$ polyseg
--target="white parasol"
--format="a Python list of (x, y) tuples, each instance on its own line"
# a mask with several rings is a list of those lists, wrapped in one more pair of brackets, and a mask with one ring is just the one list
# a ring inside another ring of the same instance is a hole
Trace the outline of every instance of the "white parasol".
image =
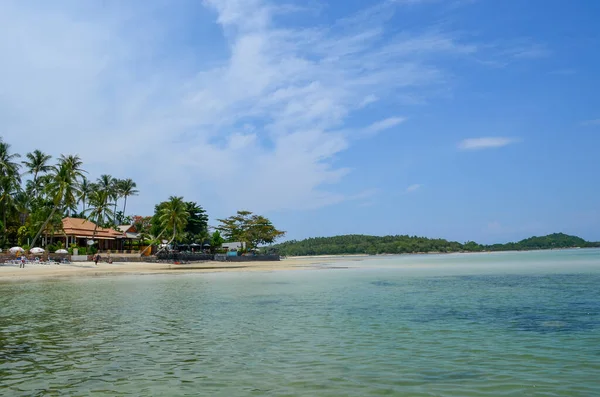
[(55, 252), (57, 254), (68, 254), (68, 251), (65, 249), (60, 249)]
[(35, 255), (40, 255), (44, 253), (45, 251), (45, 250), (39, 247), (35, 247), (31, 249), (30, 252)]
[(24, 249), (20, 247), (13, 247), (9, 249), (9, 252), (15, 254), (13, 253), (24, 252)]

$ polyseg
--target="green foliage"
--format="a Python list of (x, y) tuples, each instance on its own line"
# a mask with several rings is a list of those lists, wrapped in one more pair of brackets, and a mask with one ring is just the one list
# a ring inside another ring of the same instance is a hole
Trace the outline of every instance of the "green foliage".
[(251, 249), (264, 244), (271, 244), (279, 238), (284, 236), (285, 232), (276, 229), (273, 225), (270, 220), (265, 217), (260, 215), (256, 215), (249, 211), (238, 211), (235, 215), (225, 219), (218, 219), (220, 225), (216, 228), (222, 232), (226, 239), (233, 242), (238, 241), (247, 243), (247, 248)]
[(151, 230), (153, 235), (157, 237), (163, 235), (168, 234), (172, 235), (168, 244), (185, 235), (185, 226), (186, 228), (190, 216), (186, 209), (187, 206), (182, 197), (171, 196), (168, 201), (162, 202), (155, 207), (155, 213), (152, 219), (152, 225)]
[(526, 250), (582, 247), (599, 247), (600, 243), (590, 243), (578, 237), (559, 233), (541, 237), (534, 237), (515, 243), (489, 245), (481, 245), (471, 241), (463, 244), (442, 239), (432, 239), (421, 237), (402, 235), (384, 237), (361, 235), (351, 235), (317, 238), (311, 238), (300, 241), (291, 240), (275, 246), (282, 255), (291, 256), (322, 255), (363, 254), (391, 254), (424, 253), (474, 252), (489, 251)]
[(216, 230), (211, 236), (210, 244), (214, 247), (220, 247), (225, 241), (218, 230)]
[(184, 243), (202, 243), (208, 236), (208, 217), (205, 210), (195, 202), (185, 202), (185, 209), (188, 215), (186, 225), (184, 229)]

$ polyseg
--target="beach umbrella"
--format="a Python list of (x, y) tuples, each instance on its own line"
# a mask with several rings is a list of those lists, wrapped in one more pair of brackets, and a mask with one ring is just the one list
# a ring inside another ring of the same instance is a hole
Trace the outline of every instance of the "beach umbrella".
[(20, 247), (13, 247), (9, 249), (9, 252), (15, 254), (13, 253), (24, 252), (24, 249)]
[(39, 247), (35, 247), (31, 249), (30, 252), (35, 255), (40, 255), (44, 253), (45, 251), (45, 250)]
[(54, 253), (61, 254), (68, 254), (68, 251), (65, 249), (60, 249), (58, 250)]

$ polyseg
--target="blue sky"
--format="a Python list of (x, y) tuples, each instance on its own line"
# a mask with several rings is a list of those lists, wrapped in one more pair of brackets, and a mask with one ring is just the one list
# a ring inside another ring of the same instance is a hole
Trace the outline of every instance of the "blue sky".
[(151, 214), (154, 204), (177, 194), (204, 205), (213, 220), (243, 208), (267, 215), (292, 238), (350, 233), (419, 235), (486, 242), (506, 241), (560, 231), (600, 241), (600, 164), (599, 35), (600, 2), (595, 1), (439, 0), (327, 1), (211, 0), (140, 1), (0, 1), (0, 134), (21, 153), (38, 148), (53, 154), (79, 153), (94, 179), (101, 173), (136, 179), (142, 194), (128, 201), (128, 209), (139, 214)]

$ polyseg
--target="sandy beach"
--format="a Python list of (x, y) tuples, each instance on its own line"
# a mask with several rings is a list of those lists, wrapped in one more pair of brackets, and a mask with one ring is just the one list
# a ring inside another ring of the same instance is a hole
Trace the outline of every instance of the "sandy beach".
[(343, 257), (334, 258), (296, 257), (282, 260), (278, 262), (223, 262), (213, 261), (185, 264), (151, 263), (128, 262), (100, 263), (96, 266), (93, 262), (77, 262), (70, 264), (27, 264), (25, 268), (21, 268), (16, 264), (0, 264), (0, 282), (7, 281), (16, 281), (45, 278), (86, 277), (130, 275), (165, 274), (198, 273), (207, 272), (246, 272), (314, 269), (320, 264), (341, 261)]

